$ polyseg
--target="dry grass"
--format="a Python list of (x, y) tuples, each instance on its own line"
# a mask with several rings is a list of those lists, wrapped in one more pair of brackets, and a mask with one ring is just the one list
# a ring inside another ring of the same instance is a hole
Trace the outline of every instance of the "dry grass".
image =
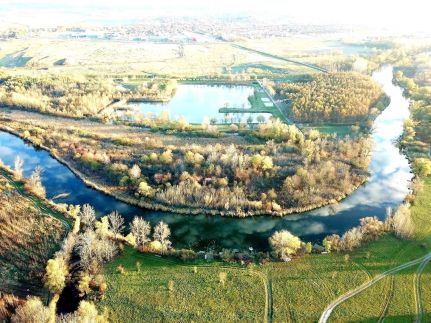
[(2, 173), (0, 173), (0, 276), (1, 283), (0, 291), (13, 294), (22, 297), (30, 294), (35, 295), (44, 295), (42, 280), (46, 262), (57, 248), (63, 234), (63, 225), (57, 220), (52, 217), (42, 213), (38, 208), (33, 198), (25, 197), (18, 192), (16, 187), (10, 184), (13, 183)]

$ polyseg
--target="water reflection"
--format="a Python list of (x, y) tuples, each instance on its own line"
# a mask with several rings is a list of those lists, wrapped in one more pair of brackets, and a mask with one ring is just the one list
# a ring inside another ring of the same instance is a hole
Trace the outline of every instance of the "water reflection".
[(267, 119), (272, 115), (268, 113), (230, 113), (227, 115), (219, 113), (219, 109), (226, 106), (233, 108), (240, 108), (247, 109), (251, 107), (248, 97), (253, 95), (254, 88), (250, 86), (203, 85), (179, 84), (175, 95), (168, 103), (153, 103), (147, 102), (139, 104), (139, 111), (146, 116), (152, 115), (159, 117), (162, 111), (168, 111), (171, 119), (175, 120), (182, 116), (190, 123), (195, 124), (199, 124), (203, 122), (206, 117), (209, 122), (212, 118), (219, 123), (242, 122), (246, 123), (250, 116), (253, 122), (257, 122), (257, 116), (260, 115)]
[(386, 92), (391, 98), (391, 104), (375, 121), (373, 137), (374, 141), (372, 160), (369, 168), (371, 175), (368, 182), (347, 198), (335, 206), (324, 207), (311, 212), (279, 218), (261, 217), (238, 219), (206, 216), (202, 215), (190, 216), (144, 210), (123, 203), (87, 187), (64, 166), (55, 160), (45, 151), (38, 151), (18, 138), (6, 133), (0, 133), (0, 158), (7, 164), (12, 165), (16, 154), (21, 155), (25, 162), (24, 174), (28, 177), (37, 165), (44, 166), (43, 182), (47, 189), (48, 198), (61, 193), (72, 193), (69, 197), (59, 200), (63, 202), (78, 204), (90, 203), (95, 206), (99, 216), (116, 209), (129, 220), (135, 215), (143, 216), (154, 224), (163, 219), (172, 227), (174, 246), (179, 247), (204, 248), (210, 246), (236, 248), (245, 248), (252, 246), (258, 249), (268, 248), (267, 238), (276, 230), (287, 229), (305, 240), (316, 241), (331, 233), (342, 233), (351, 227), (357, 225), (362, 217), (372, 215), (384, 218), (387, 207), (395, 207), (401, 203), (408, 191), (408, 184), (412, 177), (407, 159), (402, 155), (394, 143), (402, 132), (403, 121), (408, 115), (408, 101), (402, 96), (401, 89), (392, 85), (392, 71), (390, 67), (374, 74), (374, 78), (383, 84)]

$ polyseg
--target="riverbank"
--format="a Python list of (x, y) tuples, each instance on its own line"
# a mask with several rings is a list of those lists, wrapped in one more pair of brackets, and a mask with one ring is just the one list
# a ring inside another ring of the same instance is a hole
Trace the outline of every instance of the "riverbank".
[(1, 283), (0, 293), (13, 294), (23, 299), (30, 295), (38, 296), (47, 301), (50, 292), (44, 288), (43, 279), (47, 260), (60, 248), (62, 241), (70, 229), (69, 220), (46, 199), (37, 197), (25, 190), (23, 182), (14, 180), (9, 169), (3, 166), (0, 169), (0, 279)]
[(63, 158), (54, 152), (49, 148), (37, 142), (33, 142), (22, 136), (22, 134), (9, 127), (0, 124), (0, 130), (7, 132), (29, 142), (33, 145), (50, 153), (50, 155), (64, 165), (86, 184), (87, 186), (113, 197), (123, 202), (143, 208), (158, 211), (169, 212), (181, 214), (196, 215), (201, 214), (217, 216), (216, 215), (231, 217), (266, 216), (266, 215), (279, 217), (299, 213), (310, 211), (328, 205), (340, 202), (351, 194), (367, 181), (364, 179), (360, 184), (355, 186), (352, 190), (345, 193), (332, 200), (326, 201), (326, 202), (299, 208), (292, 208), (280, 211), (249, 211), (245, 214), (231, 211), (222, 211), (213, 209), (197, 208), (185, 208), (166, 205), (151, 201), (145, 201), (129, 196), (125, 196), (122, 194), (114, 191), (107, 186), (94, 181), (75, 167), (72, 161)]

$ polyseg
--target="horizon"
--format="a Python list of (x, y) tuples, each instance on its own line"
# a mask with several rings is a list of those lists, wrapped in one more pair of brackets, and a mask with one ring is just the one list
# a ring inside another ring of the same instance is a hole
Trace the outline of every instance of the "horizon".
[[(57, 1), (49, 0), (35, 1), (31, 0), (21, 1), (1, 0), (3, 10), (0, 14), (0, 21), (7, 24), (21, 24), (32, 28), (41, 27), (51, 27), (61, 25), (74, 25), (85, 24), (101, 26), (132, 24), (138, 23), (147, 18), (170, 17), (189, 17), (193, 18), (206, 17), (220, 18), (225, 17), (250, 17), (266, 24), (279, 24), (288, 23), (297, 24), (357, 26), (389, 30), (395, 32), (428, 32), (431, 28), (431, 21), (427, 19), (427, 14), (430, 8), (430, 4), (425, 4), (418, 0), (412, 0), (407, 8), (403, 3), (392, 3), (388, 1), (377, 2), (369, 0), (363, 1), (360, 5), (354, 6), (346, 1), (332, 0), (323, 3), (315, 0), (306, 0), (300, 3), (289, 3), (284, 1), (274, 0), (268, 0), (263, 8), (261, 2), (240, 0), (233, 3), (226, 0), (219, 0), (217, 4), (193, 0), (182, 3), (170, 0), (161, 0), (156, 3), (145, 1), (139, 2), (128, 0), (120, 2), (112, 0), (104, 1), (99, 0), (93, 1), (89, 4), (83, 0), (77, 0), (72, 3), (63, 0)], [(280, 5), (284, 10), (280, 10)]]

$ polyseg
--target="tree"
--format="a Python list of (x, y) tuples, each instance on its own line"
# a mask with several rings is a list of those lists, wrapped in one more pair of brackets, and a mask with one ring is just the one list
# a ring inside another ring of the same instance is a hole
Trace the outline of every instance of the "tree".
[(12, 323), (45, 323), (49, 322), (50, 312), (48, 308), (44, 306), (41, 300), (37, 297), (29, 297), (24, 304), (18, 307), (17, 308), (14, 315), (10, 318)]
[(355, 227), (345, 232), (341, 238), (342, 249), (347, 250), (351, 250), (356, 247), (360, 246), (361, 242), (362, 242), (363, 236), (362, 232), (359, 227)]
[(383, 222), (377, 219), (379, 218), (376, 217), (367, 217), (360, 219), (360, 229), (365, 239), (374, 239), (381, 235), (384, 231), (385, 226)]
[(173, 159), (172, 150), (166, 150), (160, 155), (159, 159), (161, 163), (168, 165), (172, 163), (173, 161)]
[(150, 241), (149, 236), (151, 231), (151, 227), (150, 224), (141, 217), (134, 217), (134, 218), (130, 226), (131, 232), (135, 238), (136, 240), (136, 244), (141, 247), (145, 245), (146, 243)]
[(410, 207), (409, 204), (401, 204), (393, 217), (392, 221), (393, 229), (396, 235), (404, 239), (408, 239), (412, 237), (414, 233), (414, 226), (411, 217)]
[(426, 158), (416, 158), (414, 161), (413, 165), (413, 169), (414, 173), (418, 175), (420, 177), (426, 177), (430, 175), (431, 175), (431, 160), (430, 160)]
[(30, 176), (28, 183), (32, 192), (39, 196), (44, 197), (45, 197), (46, 192), (44, 187), (42, 183), (42, 179), (41, 175), (43, 170), (40, 166), (37, 166)]
[(138, 193), (143, 196), (147, 197), (151, 197), (154, 193), (154, 191), (152, 187), (144, 180), (140, 182), (138, 189)]
[(331, 252), (332, 247), (331, 242), (329, 239), (325, 238), (324, 237), (323, 243), (322, 241), (323, 247), (324, 247), (326, 252)]
[(170, 248), (171, 244), (171, 243), (169, 239), (171, 232), (167, 224), (162, 221), (155, 227), (153, 236), (154, 240), (155, 240), (160, 242), (162, 247), (162, 251), (164, 251)]
[(59, 294), (61, 293), (65, 286), (65, 282), (68, 271), (67, 265), (63, 257), (58, 257), (51, 259), (49, 259), (46, 268), (45, 285), (52, 293)]
[[(342, 249), (341, 242), (341, 237), (337, 234), (333, 234), (326, 237), (323, 242), (323, 246), (326, 248), (324, 249), (329, 252), (333, 250), (338, 251), (339, 251)], [(329, 250), (326, 250), (327, 248), (327, 246), (329, 246)]]
[(17, 180), (22, 179), (23, 175), (23, 168), (24, 162), (22, 158), (18, 155), (19, 156), (16, 156), (14, 164), (14, 175)]
[(84, 205), (80, 213), (81, 223), (85, 226), (83, 227), (88, 227), (93, 228), (96, 220), (96, 214), (95, 210), (92, 206), (88, 204), (84, 204)]
[(256, 119), (258, 123), (263, 123), (265, 122), (265, 118), (264, 116), (259, 114)]
[(124, 219), (117, 211), (113, 211), (115, 212), (111, 212), (108, 216), (109, 222), (109, 230), (113, 233), (115, 237), (120, 234), (121, 234), (124, 229)]
[(135, 164), (129, 170), (128, 172), (131, 179), (136, 179), (140, 178), (141, 174), (141, 170), (139, 166)]
[(282, 231), (277, 231), (269, 238), (269, 242), (272, 249), (282, 258), (287, 255), (291, 255), (295, 253), (300, 248), (301, 244), (301, 240), (286, 230), (280, 230)]
[(82, 300), (79, 305), (78, 310), (76, 311), (78, 318), (77, 317), (77, 322), (89, 323), (103, 323), (108, 322), (107, 318), (102, 315), (99, 314), (97, 309), (94, 303), (88, 301)]
[(307, 254), (311, 254), (312, 250), (312, 244), (311, 242), (307, 242), (305, 248), (305, 250)]

